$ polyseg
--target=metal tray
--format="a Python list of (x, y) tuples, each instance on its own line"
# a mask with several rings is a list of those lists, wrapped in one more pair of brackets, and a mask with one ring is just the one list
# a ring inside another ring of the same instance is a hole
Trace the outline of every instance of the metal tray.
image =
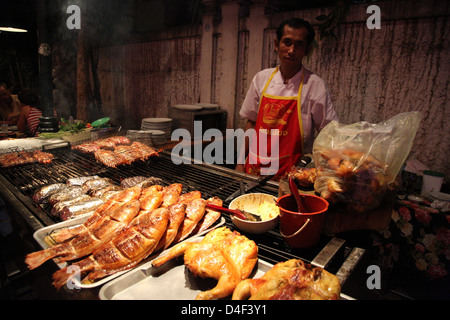
[[(194, 300), (199, 293), (214, 288), (218, 281), (212, 279), (206, 279), (194, 276), (184, 265), (182, 257), (177, 257), (167, 262), (158, 268), (152, 267), (150, 260), (144, 264), (104, 285), (99, 292), (99, 298), (102, 300)], [(259, 258), (257, 263), (249, 278), (254, 279), (260, 278), (273, 267), (273, 265)], [(355, 300), (355, 299), (341, 292), (340, 297), (341, 300)], [(199, 241), (203, 238), (199, 237), (194, 240)]]
[[(55, 231), (63, 228), (74, 227), (80, 225), (86, 221), (89, 217), (89, 215), (62, 222), (42, 228), (36, 231), (33, 235), (34, 238), (43, 249), (47, 249), (51, 246), (46, 242), (45, 238)], [(97, 287), (128, 272), (134, 269), (129, 269), (114, 274), (99, 280), (91, 284), (83, 284), (76, 276), (73, 280), (73, 286), (77, 288), (92, 288)], [(225, 218), (222, 216), (219, 221), (215, 223), (212, 227), (200, 233), (191, 236), (183, 241), (190, 241), (205, 234), (214, 229), (225, 224)], [(158, 256), (162, 254), (171, 248), (170, 246), (169, 248), (162, 252), (152, 255), (144, 261), (153, 260)], [(66, 267), (71, 264), (64, 262), (56, 265), (61, 269)], [(140, 268), (139, 264), (138, 266), (134, 268)], [(143, 262), (144, 264), (147, 262)]]
[[(151, 260), (140, 267), (108, 283), (101, 288), (99, 294), (100, 299), (105, 300), (194, 300), (199, 293), (214, 288), (218, 281), (212, 279), (206, 279), (194, 276), (185, 266), (182, 257), (178, 257), (167, 262), (158, 268), (152, 267)], [(249, 278), (259, 278), (274, 266), (258, 258), (258, 262)]]

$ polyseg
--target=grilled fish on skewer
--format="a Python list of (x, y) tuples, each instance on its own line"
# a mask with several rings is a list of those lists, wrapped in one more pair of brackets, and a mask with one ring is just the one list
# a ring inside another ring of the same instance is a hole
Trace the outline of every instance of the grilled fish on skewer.
[[(153, 252), (164, 233), (166, 229), (169, 218), (169, 208), (159, 208), (141, 215), (133, 220), (131, 224), (108, 243), (94, 251), (91, 255), (80, 261), (71, 265), (78, 267), (79, 272), (90, 272), (87, 277), (83, 279), (83, 283), (88, 283), (111, 274), (134, 267)], [(70, 272), (65, 268), (54, 273), (53, 278), (53, 285), (58, 289), (62, 287), (65, 283), (77, 275), (77, 273)]]
[(62, 229), (51, 235), (55, 242), (61, 243), (76, 236), (87, 229), (91, 228), (101, 217), (109, 212), (112, 212), (115, 208), (119, 207), (122, 203), (134, 200), (138, 200), (140, 198), (142, 190), (143, 189), (138, 186), (126, 189), (114, 195), (96, 210), (91, 217), (88, 218), (83, 224), (73, 228), (68, 228)]
[(137, 199), (123, 204), (110, 215), (102, 217), (93, 227), (70, 241), (66, 243), (60, 244), (41, 251), (35, 252), (28, 254), (25, 260), (30, 270), (36, 268), (46, 261), (53, 258), (58, 257), (59, 262), (80, 258), (89, 254), (94, 250), (107, 242), (118, 232), (127, 226), (138, 213), (140, 208), (140, 203)]

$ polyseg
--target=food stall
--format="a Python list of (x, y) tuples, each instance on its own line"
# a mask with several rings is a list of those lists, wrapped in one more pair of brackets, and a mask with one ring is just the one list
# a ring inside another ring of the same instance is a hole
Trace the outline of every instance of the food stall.
[[(117, 164), (86, 151), (95, 143), (112, 138), (130, 145), (137, 134), (133, 130), (129, 140), (126, 132), (115, 132), (105, 135), (95, 134), (81, 143), (75, 139), (46, 139), (32, 138), (32, 142), (40, 144), (31, 147), (33, 153), (39, 153), (40, 157), (26, 163), (19, 162), (10, 164), (3, 162), (0, 178), (2, 196), (21, 236), (27, 247), (25, 254), (51, 247), (52, 234), (63, 228), (78, 226), (88, 219), (83, 213), (55, 214), (56, 204), (38, 200), (39, 191), (51, 186), (87, 177), (106, 179), (114, 186), (123, 186), (124, 182), (144, 177), (153, 179), (165, 187), (175, 184), (181, 184), (183, 194), (200, 191), (203, 199), (217, 197), (224, 208), (233, 207), (232, 202), (240, 193), (270, 195), (275, 198), (287, 193), (285, 181), (262, 180), (219, 165), (185, 161), (175, 165), (171, 149), (175, 144), (167, 142), (154, 148), (155, 153), (143, 159), (122, 164)], [(353, 227), (349, 227), (348, 217), (344, 230), (342, 221), (335, 222), (339, 214), (332, 212), (326, 220), (318, 242), (306, 248), (292, 245), (281, 232), (278, 222), (266, 232), (257, 233), (239, 227), (231, 213), (223, 213), (205, 232), (192, 235), (185, 241), (204, 236), (206, 232), (223, 227), (235, 230), (257, 244), (259, 264), (253, 277), (259, 277), (277, 263), (295, 259), (327, 271), (339, 279), (341, 287), (340, 299), (404, 299), (408, 297), (399, 292), (386, 288), (375, 290), (367, 285), (369, 266), (378, 264), (383, 254), (374, 257), (372, 235), (367, 229), (383, 231), (389, 225), (393, 204), (387, 200), (393, 198), (387, 196), (381, 208), (385, 219), (374, 224), (369, 221), (353, 221)], [(125, 297), (152, 299), (152, 295), (140, 295), (133, 282), (141, 284), (142, 276), (152, 286), (152, 266), (148, 264), (159, 255), (151, 255), (134, 267), (89, 284), (75, 283), (74, 288), (67, 284), (58, 291), (51, 286), (52, 274), (67, 265), (49, 260), (36, 269), (24, 273), (46, 273), (47, 285), (59, 299), (118, 299)], [(183, 284), (186, 277), (193, 280), (180, 264), (175, 275)], [(23, 161), (26, 158), (17, 147), (13, 150), (5, 149)], [(173, 296), (174, 299), (193, 297), (199, 292), (189, 288), (186, 296)], [(306, 187), (300, 183), (301, 193), (314, 194), (314, 189), (310, 185)], [(167, 281), (172, 282), (171, 274), (167, 273)], [(21, 143), (31, 143), (26, 139), (22, 139)], [(142, 147), (152, 145), (149, 140)], [(384, 273), (381, 280), (386, 282)], [(205, 286), (212, 285), (210, 280)]]
[[(91, 154), (78, 151), (69, 143), (62, 141), (47, 142), (38, 148), (51, 156), (51, 160), (40, 163), (38, 161), (17, 165), (2, 167), (1, 171), (2, 196), (14, 220), (21, 229), (16, 231), (21, 234), (29, 245), (33, 245), (35, 250), (42, 250), (39, 233), (64, 223), (60, 216), (52, 214), (50, 204), (36, 202), (34, 196), (37, 190), (49, 185), (66, 182), (72, 178), (94, 176), (110, 179), (114, 184), (119, 185), (128, 178), (141, 176), (158, 178), (164, 186), (176, 183), (182, 183), (184, 193), (196, 190), (200, 191), (203, 198), (216, 197), (225, 200), (241, 188), (242, 184), (257, 182), (256, 178), (218, 165), (198, 164), (174, 164), (169, 151), (162, 151), (156, 156), (151, 157), (144, 161), (137, 161), (130, 164), (110, 167), (99, 161)], [(283, 239), (278, 230), (278, 226), (262, 234), (252, 234), (239, 231), (255, 241), (258, 247), (258, 258), (268, 264), (272, 264), (291, 259), (300, 259), (308, 263), (322, 267), (337, 275), (344, 285), (364, 254), (365, 249), (345, 239), (323, 234), (318, 245), (308, 249), (298, 249), (290, 247)], [(58, 294), (74, 299), (90, 297), (97, 300), (101, 285), (94, 285), (81, 290), (61, 289)], [(267, 181), (261, 185), (257, 185), (249, 192), (270, 194), (277, 198), (279, 191), (279, 182)], [(233, 230), (236, 229), (229, 215), (222, 213), (221, 220), (216, 221), (216, 226), (224, 225)], [(51, 261), (46, 263), (44, 267), (58, 270), (57, 265)], [(228, 207), (230, 200), (223, 201), (223, 207)], [(28, 248), (30, 252), (34, 249)]]

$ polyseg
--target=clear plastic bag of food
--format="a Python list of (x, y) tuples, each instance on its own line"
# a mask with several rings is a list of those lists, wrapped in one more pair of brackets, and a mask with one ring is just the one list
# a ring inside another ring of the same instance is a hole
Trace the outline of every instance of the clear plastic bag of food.
[(346, 203), (349, 210), (361, 212), (376, 208), (380, 204), (390, 183), (392, 183), (400, 170), (409, 153), (421, 119), (421, 115), (418, 111), (399, 114), (384, 122), (373, 124), (364, 121), (348, 125), (340, 124), (335, 121), (331, 122), (318, 134), (313, 147), (313, 156), (316, 166), (317, 177), (314, 184), (314, 190), (331, 203)]

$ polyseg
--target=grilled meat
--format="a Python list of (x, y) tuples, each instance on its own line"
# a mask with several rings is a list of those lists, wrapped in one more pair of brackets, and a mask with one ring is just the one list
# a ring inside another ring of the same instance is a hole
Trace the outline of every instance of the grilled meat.
[(340, 283), (338, 278), (321, 268), (314, 268), (300, 260), (293, 259), (276, 264), (272, 269), (267, 272), (259, 279), (247, 279), (239, 283), (233, 293), (232, 300), (241, 300), (249, 298), (255, 300), (338, 300), (340, 296)]

